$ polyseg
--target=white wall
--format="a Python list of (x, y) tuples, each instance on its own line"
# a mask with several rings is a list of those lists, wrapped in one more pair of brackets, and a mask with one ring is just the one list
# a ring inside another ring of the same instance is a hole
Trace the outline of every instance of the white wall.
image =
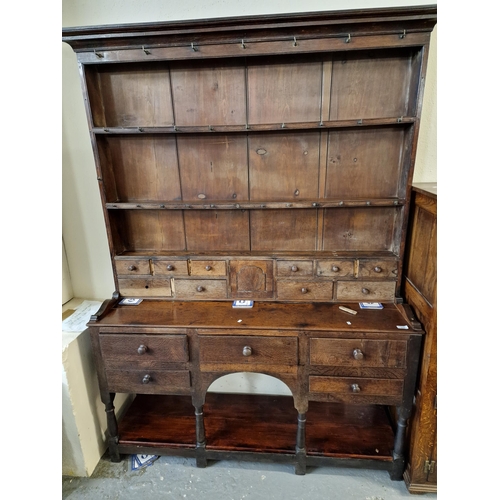
[[(63, 233), (74, 296), (92, 299), (105, 299), (110, 297), (114, 290), (112, 271), (92, 152), (83, 103), (75, 54), (67, 44), (62, 44), (62, 108), (63, 128), (62, 145), (63, 149), (62, 166), (62, 217)], [(76, 26), (176, 20), (262, 14), (382, 7), (410, 5), (426, 5), (433, 2), (424, 0), (393, 1), (389, 0), (272, 0), (209, 0), (202, 2), (198, 0), (167, 1), (160, 0), (62, 0), (63, 26)], [(436, 83), (436, 29), (432, 38), (426, 90), (414, 178), (417, 182), (437, 182)]]

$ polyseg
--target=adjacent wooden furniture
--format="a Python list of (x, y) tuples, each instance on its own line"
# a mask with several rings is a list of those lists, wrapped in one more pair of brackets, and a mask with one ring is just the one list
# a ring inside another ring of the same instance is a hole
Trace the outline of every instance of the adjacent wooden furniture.
[(416, 396), (414, 416), (411, 421), (408, 464), (404, 474), (405, 481), (410, 492), (419, 493), (437, 491), (437, 185), (433, 183), (418, 183), (413, 185), (410, 222), (408, 258), (405, 268), (404, 297), (413, 308), (417, 317), (426, 331)]
[[(77, 52), (117, 291), (89, 323), (103, 401), (108, 418), (109, 443), (112, 460), (119, 460), (122, 453), (148, 452), (194, 456), (201, 467), (207, 460), (235, 456), (252, 459), (263, 458), (292, 462), (300, 475), (308, 466), (322, 463), (387, 469), (395, 480), (403, 478), (406, 425), (412, 408), (422, 335), (421, 326), (401, 297), (402, 272), (410, 196), (430, 34), (436, 21), (436, 7), (364, 10), (63, 29), (63, 39)], [(207, 390), (216, 378), (234, 372), (260, 372), (279, 378), (291, 389), (292, 397), (213, 394)], [(137, 393), (136, 401), (118, 425), (112, 400), (118, 392)], [(255, 300), (253, 309), (232, 309), (232, 300)], [(383, 310), (360, 310), (359, 302), (383, 302)], [(119, 304), (123, 297), (145, 299), (137, 306)], [(339, 309), (340, 304), (356, 311), (354, 315)]]

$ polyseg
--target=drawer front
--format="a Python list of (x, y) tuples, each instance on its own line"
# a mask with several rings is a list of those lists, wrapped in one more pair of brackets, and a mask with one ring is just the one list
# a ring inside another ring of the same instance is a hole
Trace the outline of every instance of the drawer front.
[(393, 260), (382, 260), (378, 261), (370, 260), (363, 260), (362, 258), (359, 262), (359, 267), (358, 274), (359, 278), (397, 278), (397, 261)]
[(102, 334), (100, 337), (100, 344), (105, 366), (116, 366), (116, 362), (130, 365), (134, 363), (140, 363), (132, 366), (151, 366), (155, 363), (170, 363), (187, 362), (189, 359), (187, 335), (157, 335), (123, 334)]
[(310, 338), (310, 364), (315, 365), (334, 366), (357, 367), (361, 368), (366, 367), (406, 368), (407, 341), (392, 340), (388, 341), (382, 340), (344, 339)]
[(316, 274), (319, 276), (322, 276), (336, 278), (354, 277), (354, 262), (351, 260), (317, 260)]
[(272, 337), (250, 336), (204, 336), (200, 337), (200, 363), (240, 364), (296, 365), (298, 362), (298, 339), (295, 337)]
[(327, 281), (323, 282), (299, 281), (283, 281), (277, 280), (277, 298), (283, 300), (303, 300), (307, 301), (316, 300), (332, 300), (333, 292), (333, 282)]
[(339, 281), (336, 285), (336, 296), (338, 300), (355, 301), (393, 301), (395, 292), (396, 282), (351, 281)]
[(313, 261), (290, 261), (277, 261), (277, 275), (283, 277), (308, 276), (313, 276)]
[(191, 260), (190, 263), (190, 274), (193, 276), (226, 276), (226, 261), (203, 261)]
[(157, 370), (146, 370), (108, 370), (106, 374), (108, 385), (108, 389), (113, 392), (152, 394), (169, 394), (188, 393), (190, 389), (190, 374), (188, 370), (171, 371)]
[(154, 274), (157, 275), (174, 276), (181, 275), (185, 276), (189, 274), (188, 273), (187, 261), (179, 260), (157, 260), (153, 262)]
[(309, 391), (313, 393), (327, 393), (341, 395), (366, 396), (402, 396), (404, 384), (404, 380), (392, 379), (360, 378), (347, 377), (309, 376)]
[(171, 297), (171, 286), (170, 279), (148, 278), (125, 278), (118, 280), (120, 293), (125, 296), (140, 297)]
[(192, 280), (176, 279), (174, 283), (175, 291), (175, 298), (182, 299), (204, 300), (207, 299), (225, 299), (227, 296), (227, 287), (226, 280)]
[(118, 275), (150, 275), (151, 273), (150, 260), (144, 260), (130, 259), (121, 260), (115, 259), (115, 263), (116, 271)]

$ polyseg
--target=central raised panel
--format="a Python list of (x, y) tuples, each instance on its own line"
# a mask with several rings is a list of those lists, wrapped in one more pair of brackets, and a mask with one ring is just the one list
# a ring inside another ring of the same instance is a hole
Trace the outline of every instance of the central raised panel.
[(269, 260), (256, 260), (252, 261), (242, 260), (234, 260), (230, 262), (230, 271), (231, 295), (235, 298), (273, 298), (273, 284), (274, 280), (273, 265), (273, 261)]

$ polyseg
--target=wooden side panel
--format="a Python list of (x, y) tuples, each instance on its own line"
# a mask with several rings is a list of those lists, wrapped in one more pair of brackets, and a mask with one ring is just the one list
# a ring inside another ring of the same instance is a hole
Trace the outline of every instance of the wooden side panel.
[[(95, 126), (106, 127), (143, 127), (168, 126), (173, 124), (173, 116), (171, 100), (169, 73), (167, 65), (162, 62), (152, 63), (122, 64), (100, 66), (94, 75), (98, 79), (98, 83), (92, 86), (94, 90), (100, 89), (100, 95), (89, 95)], [(102, 104), (104, 112), (103, 122), (102, 115), (98, 110)]]
[(237, 135), (223, 135), (217, 134), (211, 135), (201, 135), (179, 136), (177, 140), (183, 200), (189, 201), (198, 200), (248, 200), (247, 138), (243, 136)]
[(329, 132), (327, 173), (325, 194), (325, 198), (350, 199), (388, 197), (396, 197), (398, 193), (399, 176), (402, 164), (402, 156), (404, 141), (404, 130), (400, 128), (390, 127), (386, 128), (370, 128), (353, 130), (333, 131)]
[(270, 58), (266, 60), (259, 59), (249, 64), (248, 71), (248, 96), (249, 124), (284, 123), (312, 121), (320, 122), (321, 104), (322, 74), (322, 61), (313, 61), (310, 56), (306, 58), (295, 58), (284, 59)]
[(245, 67), (229, 61), (221, 62), (213, 62), (192, 62), (188, 64), (178, 64), (171, 67), (172, 92), (174, 104), (176, 124), (180, 126), (204, 126), (246, 124), (245, 73)]
[(101, 153), (101, 169), (102, 169), (107, 202), (150, 201), (166, 201), (179, 200), (181, 196), (175, 138), (171, 136), (140, 136), (124, 135), (121, 136), (98, 137)]
[(320, 133), (316, 132), (301, 133), (251, 134), (249, 138), (250, 200), (288, 200), (310, 198), (318, 198)]

